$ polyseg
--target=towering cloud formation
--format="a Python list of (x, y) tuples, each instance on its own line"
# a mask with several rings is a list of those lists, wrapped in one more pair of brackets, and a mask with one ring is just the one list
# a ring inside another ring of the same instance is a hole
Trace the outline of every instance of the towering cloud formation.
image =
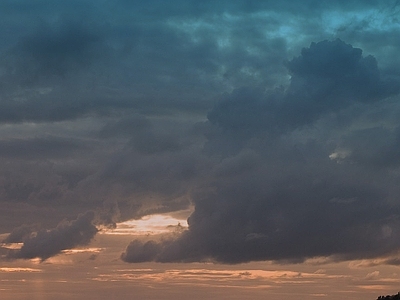
[(372, 106), (386, 107), (390, 102), (387, 98), (398, 93), (399, 84), (380, 77), (376, 59), (371, 56), (363, 57), (361, 50), (339, 40), (312, 43), (310, 47), (303, 49), (301, 55), (286, 63), (292, 77), (287, 89), (265, 92), (261, 89), (243, 88), (226, 95), (209, 113), (208, 141), (205, 147), (209, 156), (220, 159), (193, 194), (195, 210), (188, 220), (189, 229), (172, 243), (141, 243), (134, 241), (126, 250), (122, 257), (126, 261), (134, 262), (146, 260), (167, 261), (216, 261), (228, 263), (238, 263), (256, 260), (301, 261), (310, 257), (327, 256), (337, 260), (388, 255), (400, 249), (400, 206), (397, 200), (397, 174), (391, 171), (398, 163), (400, 156), (395, 150), (399, 139), (397, 124), (383, 124), (384, 120), (368, 121), (363, 120)]
[(400, 89), (397, 82), (381, 79), (375, 58), (371, 56), (363, 57), (361, 49), (355, 48), (338, 39), (334, 41), (324, 41), (317, 43), (312, 43), (310, 47), (303, 49), (301, 55), (285, 63), (291, 75), (290, 85), (285, 90), (279, 89), (266, 95), (263, 89), (254, 90), (246, 88), (238, 89), (221, 101), (208, 115), (209, 121), (227, 131), (236, 133), (243, 132), (248, 137), (258, 132), (275, 133), (282, 134), (311, 124), (319, 119), (321, 115), (342, 110), (356, 103), (372, 103), (397, 93)]

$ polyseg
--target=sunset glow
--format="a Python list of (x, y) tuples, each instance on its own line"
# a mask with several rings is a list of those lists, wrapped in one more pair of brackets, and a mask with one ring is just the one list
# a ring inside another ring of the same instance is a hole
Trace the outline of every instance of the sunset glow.
[(133, 220), (117, 223), (117, 228), (110, 231), (107, 230), (102, 233), (106, 234), (112, 234), (135, 235), (154, 235), (182, 230), (187, 229), (188, 225), (186, 219), (179, 219), (166, 215), (157, 214), (155, 215), (149, 215), (142, 218), (138, 220)]

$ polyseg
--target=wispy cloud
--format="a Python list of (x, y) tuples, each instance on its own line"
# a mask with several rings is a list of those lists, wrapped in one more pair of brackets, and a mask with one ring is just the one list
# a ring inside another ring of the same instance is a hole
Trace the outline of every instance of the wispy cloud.
[(41, 272), (44, 270), (31, 268), (13, 267), (2, 267), (1, 269), (0, 267), (0, 272), (11, 273), (18, 272), (29, 272), (27, 273), (36, 272)]

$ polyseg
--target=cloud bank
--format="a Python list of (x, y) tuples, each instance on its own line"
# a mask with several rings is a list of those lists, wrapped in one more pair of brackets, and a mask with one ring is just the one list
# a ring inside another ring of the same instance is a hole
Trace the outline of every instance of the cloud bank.
[[(157, 213), (170, 213), (194, 207), (188, 230), (178, 238), (158, 241), (133, 241), (121, 257), (126, 261), (212, 261), (235, 263), (257, 260), (302, 261), (313, 256), (328, 256), (336, 259), (387, 256), (398, 251), (398, 221), (399, 115), (399, 48), (398, 1), (314, 1), (190, 1), (172, 0), (167, 3), (159, 1), (49, 1), (3, 0), (0, 5), (0, 232), (10, 234), (8, 241), (24, 240), (25, 246), (13, 257), (45, 259), (65, 249), (88, 243), (101, 225), (112, 229), (119, 222)], [(93, 219), (88, 211), (98, 212)], [(386, 261), (399, 261), (390, 256)], [(60, 223), (63, 219), (76, 221)]]
[[(195, 210), (188, 220), (189, 230), (176, 240), (165, 245), (148, 242), (140, 245), (136, 240), (129, 245), (122, 257), (127, 262), (138, 262), (137, 254), (148, 252), (144, 249), (153, 244), (151, 254), (146, 258), (162, 262), (213, 261), (228, 263), (239, 263), (257, 260), (300, 261), (313, 257), (325, 256), (340, 260), (388, 255), (399, 249), (399, 206), (396, 200), (397, 187), (393, 180), (398, 176), (392, 173), (396, 168), (399, 156), (396, 151), (398, 137), (398, 128), (360, 121), (355, 109), (368, 110), (377, 106), (386, 106), (388, 99), (398, 94), (399, 82), (385, 81), (380, 77), (376, 59), (372, 56), (362, 57), (362, 51), (340, 40), (313, 43), (286, 64), (291, 74), (291, 82), (287, 89), (264, 93), (259, 89), (241, 88), (224, 97), (207, 115), (215, 134), (209, 136), (206, 146), (208, 155), (219, 155), (219, 161), (213, 167), (204, 185), (192, 194)], [(350, 114), (348, 122), (341, 124), (340, 119)]]

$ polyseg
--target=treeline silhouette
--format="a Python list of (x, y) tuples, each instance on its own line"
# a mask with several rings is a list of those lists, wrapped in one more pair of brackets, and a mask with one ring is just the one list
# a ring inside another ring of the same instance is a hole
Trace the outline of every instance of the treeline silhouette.
[(380, 296), (376, 299), (379, 300), (400, 300), (400, 291), (399, 293), (395, 295)]

